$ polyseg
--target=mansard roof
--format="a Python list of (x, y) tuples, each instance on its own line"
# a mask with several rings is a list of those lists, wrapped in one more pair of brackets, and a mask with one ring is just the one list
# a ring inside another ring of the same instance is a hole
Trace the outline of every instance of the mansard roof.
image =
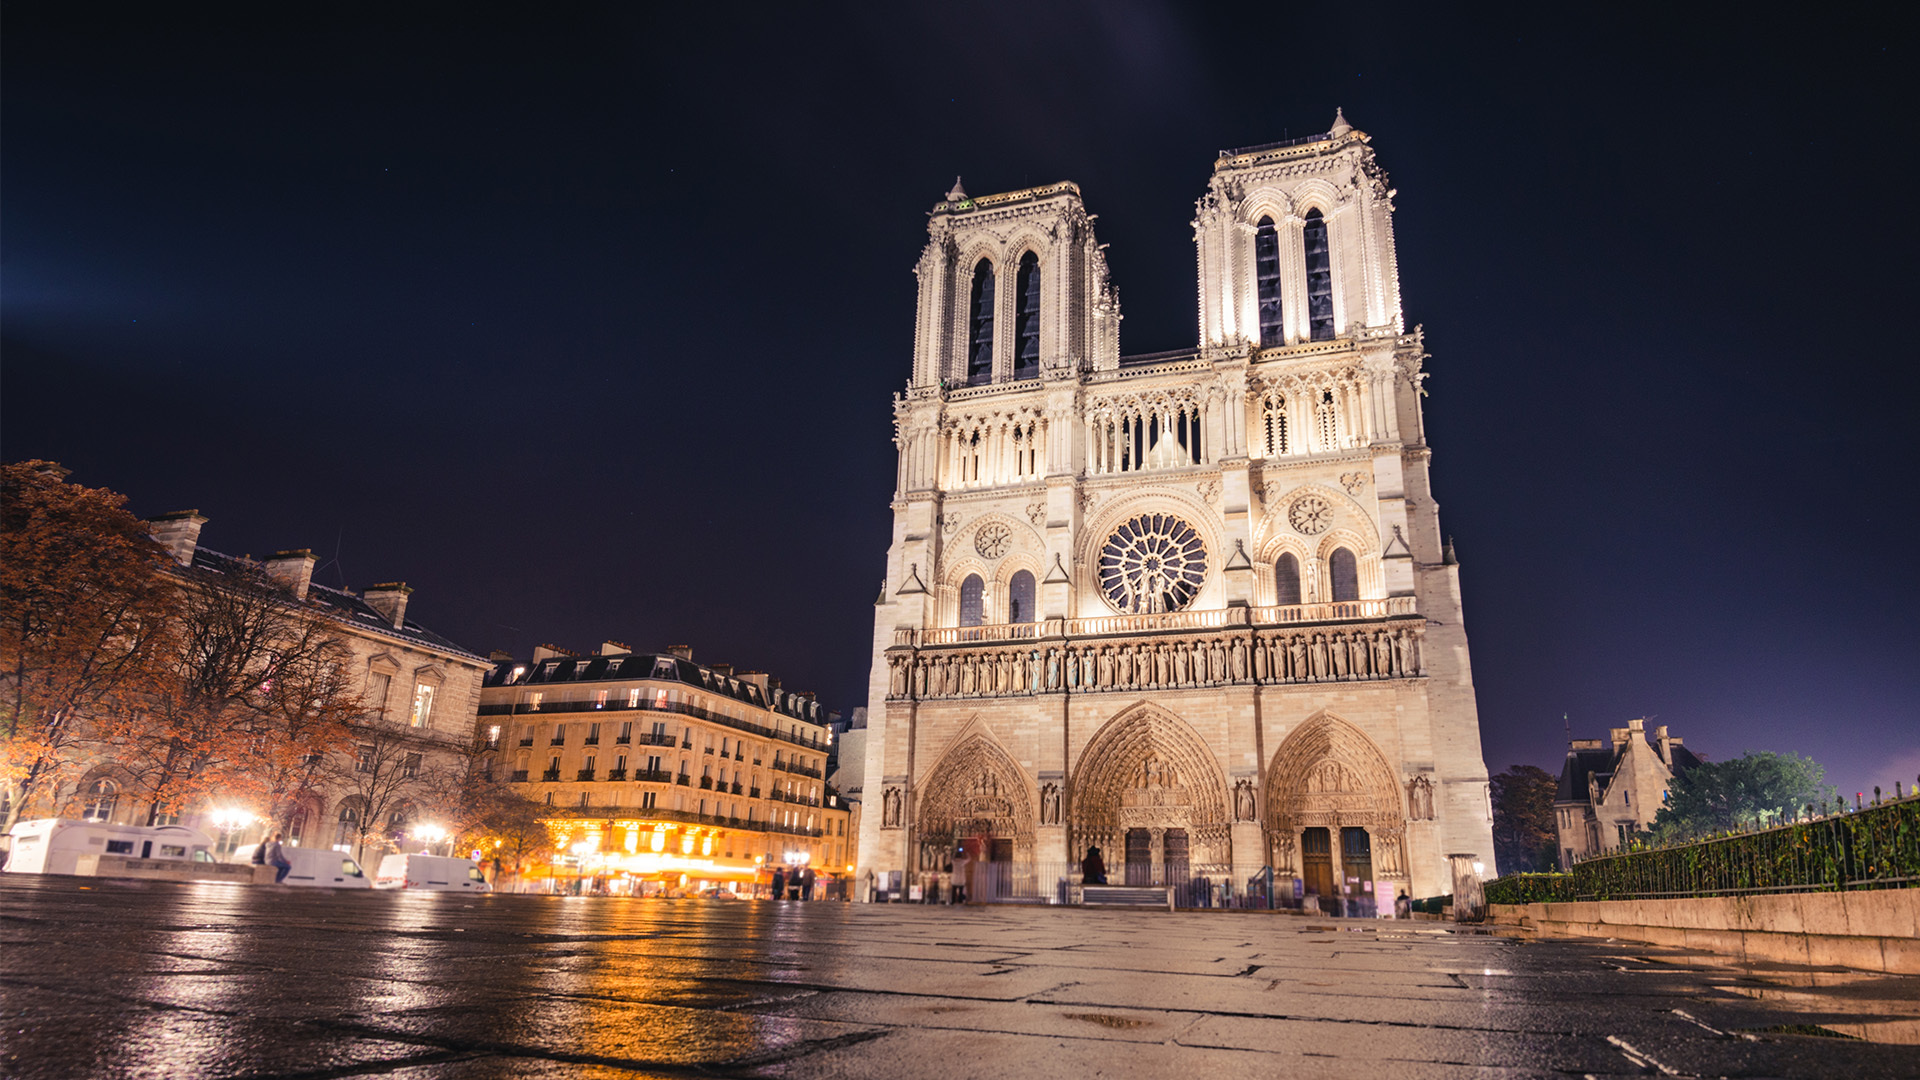
[(483, 680), (483, 688), (571, 683), (624, 682), (646, 680), (679, 682), (813, 724), (824, 724), (824, 713), (818, 701), (808, 696), (777, 689), (767, 694), (754, 682), (727, 675), (670, 654), (630, 653), (571, 657), (551, 657), (538, 661), (500, 661)]
[[(333, 620), (356, 633), (384, 638), (485, 664), (486, 658), (408, 619), (397, 630), (390, 619), (351, 591), (310, 583), (305, 601), (288, 600)], [(243, 568), (258, 566), (251, 561), (196, 545), (191, 564), (184, 572), (189, 577), (196, 573), (239, 576)]]

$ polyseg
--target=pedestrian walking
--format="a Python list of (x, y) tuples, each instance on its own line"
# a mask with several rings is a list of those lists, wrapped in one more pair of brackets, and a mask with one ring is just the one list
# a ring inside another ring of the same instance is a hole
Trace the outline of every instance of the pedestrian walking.
[(968, 875), (971, 862), (964, 847), (957, 849), (952, 865), (952, 883), (950, 891), (950, 902), (954, 904), (965, 904), (969, 882)]
[(1106, 872), (1100, 850), (1097, 846), (1091, 846), (1081, 864), (1083, 885), (1106, 885)]
[(771, 895), (773, 899), (780, 900), (785, 898), (786, 877), (784, 869), (776, 869), (773, 873)]
[(815, 886), (815, 873), (810, 866), (802, 868), (800, 873), (801, 881), (801, 888), (799, 894), (799, 899), (805, 901), (812, 900)]
[(282, 841), (284, 834), (279, 830), (274, 830), (265, 845), (264, 863), (276, 868), (275, 884), (283, 883), (292, 866), (289, 856), (285, 853)]

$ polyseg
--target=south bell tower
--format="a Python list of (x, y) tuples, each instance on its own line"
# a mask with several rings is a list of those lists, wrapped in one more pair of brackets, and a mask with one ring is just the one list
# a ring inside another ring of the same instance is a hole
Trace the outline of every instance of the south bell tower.
[(933, 209), (921, 259), (912, 381), (894, 403), (899, 459), (887, 580), (877, 605), (861, 862), (881, 886), (943, 883), (955, 847), (971, 848), (996, 889), (1050, 895), (1091, 845), (1103, 848), (1113, 879), (1151, 885), (1247, 879), (1267, 865), (1327, 901), (1362, 907), (1386, 891), (1429, 895), (1450, 889), (1446, 856), (1462, 852), (1492, 862), (1489, 806), (1455, 565), (1442, 547), (1420, 414), (1425, 353), (1402, 319), (1391, 222), (1393, 194), (1364, 134), (1338, 116), (1326, 134), (1221, 154), (1196, 212), (1198, 347), (1122, 358), (1119, 302), (1078, 188), (1069, 182), (974, 199), (957, 184)]

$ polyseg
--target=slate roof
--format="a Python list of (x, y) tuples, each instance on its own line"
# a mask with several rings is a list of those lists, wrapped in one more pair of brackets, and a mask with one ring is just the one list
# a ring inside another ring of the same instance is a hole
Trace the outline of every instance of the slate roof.
[(506, 661), (497, 663), (483, 681), (483, 688), (553, 684), (651, 679), (684, 683), (813, 724), (825, 724), (825, 712), (815, 699), (777, 689), (766, 695), (756, 683), (724, 675), (696, 663), (666, 654), (635, 653), (573, 657), (553, 657), (539, 661)]
[[(404, 620), (402, 628), (396, 629), (389, 618), (381, 614), (361, 597), (345, 590), (310, 584), (305, 606), (358, 632), (451, 654), (482, 663), (487, 662), (487, 658), (409, 620)], [(202, 547), (196, 547), (188, 573), (217, 574), (234, 574), (243, 566), (252, 567), (258, 564)]]
[[(1616, 770), (1619, 759), (1627, 749), (1624, 743), (1618, 753), (1609, 745), (1596, 749), (1570, 749), (1560, 775), (1555, 802), (1588, 802), (1589, 778), (1597, 775), (1603, 788)], [(1703, 760), (1684, 745), (1671, 745), (1672, 771), (1676, 774), (1683, 773), (1701, 764)], [(1643, 740), (1657, 753), (1656, 741), (1649, 732), (1642, 732)]]

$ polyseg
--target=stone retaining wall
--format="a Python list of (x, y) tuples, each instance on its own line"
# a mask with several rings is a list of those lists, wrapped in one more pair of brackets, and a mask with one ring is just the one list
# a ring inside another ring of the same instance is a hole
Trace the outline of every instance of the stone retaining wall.
[(1764, 960), (1905, 974), (1920, 974), (1920, 889), (1758, 895), (1734, 897), (1490, 905), (1490, 917), (1497, 923), (1556, 936), (1610, 937), (1714, 952), (1752, 961)]

